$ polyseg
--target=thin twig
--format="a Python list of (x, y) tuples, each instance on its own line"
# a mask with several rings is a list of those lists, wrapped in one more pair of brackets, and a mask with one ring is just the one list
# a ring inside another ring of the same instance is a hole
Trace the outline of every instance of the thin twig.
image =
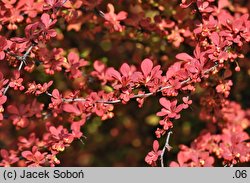
[(53, 95), (47, 91), (45, 92), (48, 96), (52, 97)]
[(63, 102), (75, 102), (80, 101), (84, 102), (87, 100), (83, 98), (77, 98), (69, 99), (63, 98), (63, 100), (62, 98)]
[(172, 131), (169, 131), (167, 135), (166, 141), (161, 153), (160, 159), (161, 161), (161, 167), (164, 167), (164, 159), (163, 157), (167, 148), (168, 151), (170, 151), (172, 147), (169, 145), (170, 136), (172, 133)]
[[(162, 91), (166, 89), (170, 89), (173, 88), (173, 85), (168, 85), (163, 87), (159, 87), (159, 89), (154, 92), (150, 92), (142, 94), (138, 94), (134, 95), (131, 97), (130, 98), (130, 99), (139, 98), (145, 98), (150, 96), (154, 94)], [(97, 100), (96, 103), (113, 104), (119, 103), (123, 101), (121, 99), (113, 100), (106, 100), (100, 99), (102, 100)], [(79, 98), (69, 99), (63, 98), (62, 100), (65, 102), (75, 102), (80, 101), (84, 102), (87, 100), (84, 98)], [(208, 69), (203, 72), (203, 75), (207, 74), (212, 71), (215, 70), (218, 65), (216, 65)], [(179, 83), (182, 85), (186, 84), (191, 81), (191, 78), (187, 78), (187, 79)], [(51, 94), (47, 92), (48, 95), (51, 96), (52, 96)]]
[[(26, 60), (29, 55), (31, 51), (34, 46), (35, 45), (31, 45), (24, 54), (23, 56), (18, 56), (12, 53), (7, 51), (7, 53), (11, 55), (12, 56), (13, 56), (18, 60), (20, 61), (20, 66), (19, 64), (18, 71), (19, 71), (21, 70), (24, 64), (26, 64)], [(8, 90), (10, 86), (10, 81), (4, 90), (3, 94), (5, 95)]]
[(103, 11), (99, 10), (96, 8), (95, 7), (94, 11), (96, 14), (103, 18), (105, 18), (105, 15)]

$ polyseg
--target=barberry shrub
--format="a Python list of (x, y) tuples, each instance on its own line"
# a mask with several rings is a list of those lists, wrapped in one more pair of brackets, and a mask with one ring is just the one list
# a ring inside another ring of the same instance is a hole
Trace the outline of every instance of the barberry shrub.
[(250, 160), (249, 128), (250, 124), (249, 79), (250, 71), (249, 56), (250, 26), (249, 13), (250, 1), (244, 0), (183, 0), (179, 1), (159, 0), (144, 1), (114, 0), (109, 1), (101, 0), (1, 0), (0, 6), (0, 166), (129, 166), (187, 166), (191, 167), (216, 166), (245, 166)]

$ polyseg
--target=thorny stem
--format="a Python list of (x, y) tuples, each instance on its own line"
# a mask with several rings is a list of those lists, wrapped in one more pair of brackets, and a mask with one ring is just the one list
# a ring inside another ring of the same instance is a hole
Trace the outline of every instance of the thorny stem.
[(164, 147), (163, 147), (160, 158), (161, 162), (161, 167), (164, 167), (164, 158), (163, 157), (166, 150), (166, 148), (169, 152), (170, 151), (172, 147), (169, 145), (170, 135), (174, 132), (170, 131), (169, 131), (167, 135), (167, 136)]
[[(174, 87), (172, 85), (168, 85), (163, 87), (159, 87), (159, 89), (154, 92), (150, 92), (142, 94), (137, 94), (132, 96), (130, 99), (139, 98), (145, 98), (150, 96), (154, 94), (162, 91), (166, 89), (170, 89)], [(118, 100), (111, 100), (113, 101), (105, 100), (97, 100), (96, 103), (113, 104), (119, 103), (123, 101), (120, 99), (116, 99)], [(83, 98), (78, 98), (70, 99), (62, 98), (63, 102), (75, 102), (79, 101), (84, 102), (87, 100)], [(207, 74), (212, 71), (215, 70), (218, 65), (216, 65), (208, 69), (203, 72), (203, 76), (205, 74)], [(181, 82), (181, 86), (182, 85), (186, 84), (191, 81), (191, 78), (187, 78), (187, 79)], [(52, 96), (50, 93), (46, 92), (47, 95)]]
[(52, 94), (47, 91), (46, 90), (46, 94), (51, 97), (52, 97)]
[(62, 98), (63, 102), (73, 102), (82, 101), (83, 102), (87, 100), (83, 98), (79, 98), (69, 99), (63, 98), (63, 100)]
[[(18, 71), (19, 71), (21, 70), (24, 64), (26, 64), (26, 60), (29, 55), (31, 51), (34, 46), (35, 45), (31, 45), (24, 54), (23, 56), (18, 56), (14, 54), (11, 54), (13, 53), (7, 51), (8, 54), (15, 57), (16, 59), (20, 61), (20, 66), (19, 64)], [(4, 90), (3, 94), (5, 95), (8, 90), (10, 86), (10, 81)]]
[(94, 10), (95, 13), (103, 18), (105, 17), (105, 15), (102, 11), (97, 9), (96, 7)]

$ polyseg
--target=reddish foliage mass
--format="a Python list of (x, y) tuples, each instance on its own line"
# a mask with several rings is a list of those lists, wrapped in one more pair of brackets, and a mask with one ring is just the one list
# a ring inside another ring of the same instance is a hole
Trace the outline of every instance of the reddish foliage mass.
[[(133, 162), (137, 156), (127, 157), (136, 165), (167, 166), (187, 166), (191, 167), (216, 166), (240, 166), (250, 161), (249, 129), (250, 125), (250, 103), (244, 100), (250, 95), (245, 91), (249, 88), (250, 59), (249, 50), (250, 34), (249, 1), (209, 0), (184, 0), (180, 2), (163, 0), (141, 3), (141, 1), (107, 1), (99, 0), (94, 2), (87, 0), (30, 0), (8, 1), (2, 0), (0, 4), (0, 145), (0, 166), (67, 166), (74, 165), (77, 156), (85, 158), (93, 157), (88, 149), (92, 146), (84, 143), (89, 132), (98, 136), (97, 127), (92, 125), (97, 120), (102, 121), (121, 116), (120, 105), (129, 106), (136, 100), (138, 107), (133, 106), (133, 115), (140, 115), (138, 111), (144, 110), (154, 112), (147, 119), (153, 126), (155, 133), (148, 133), (140, 136), (134, 129), (131, 135), (118, 142), (118, 148), (129, 141), (135, 147), (148, 148), (153, 143), (152, 149), (148, 154), (144, 152), (136, 161), (145, 160), (145, 164)], [(197, 122), (190, 125), (195, 129), (200, 129), (198, 122), (204, 121), (202, 129), (188, 134), (193, 137), (187, 143), (177, 138), (186, 135), (188, 127), (181, 131), (179, 124), (188, 120)], [(110, 129), (109, 139), (113, 137), (120, 138), (122, 129), (118, 119), (116, 126)], [(67, 149), (73, 149), (79, 141), (86, 149), (79, 148), (71, 161), (67, 157)], [(146, 124), (135, 124), (128, 121), (123, 123), (125, 128), (129, 129), (137, 125), (139, 129), (145, 129)], [(127, 166), (129, 164), (113, 162), (113, 166)], [(146, 104), (154, 99), (152, 107)], [(176, 153), (171, 156), (172, 148)], [(128, 112), (122, 116), (130, 116)]]

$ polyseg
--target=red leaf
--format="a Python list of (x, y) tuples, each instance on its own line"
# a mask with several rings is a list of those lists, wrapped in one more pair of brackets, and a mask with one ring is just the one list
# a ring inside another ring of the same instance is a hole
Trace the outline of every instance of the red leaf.
[(163, 97), (162, 99), (161, 97), (159, 101), (161, 105), (167, 109), (170, 109), (171, 105), (171, 102), (170, 101)]
[(60, 129), (61, 129), (59, 125), (58, 129), (53, 126), (50, 126), (49, 129), (50, 133), (56, 136), (58, 136), (60, 133)]
[(33, 159), (33, 155), (31, 151), (23, 151), (21, 154), (23, 157), (29, 160), (32, 160)]
[(113, 77), (121, 82), (121, 74), (113, 68), (109, 68), (107, 71), (107, 74), (111, 76), (112, 77)]
[(93, 65), (93, 66), (96, 71), (101, 72), (105, 69), (105, 65), (101, 62), (97, 60), (96, 60)]
[(110, 3), (109, 4), (108, 2), (107, 7), (109, 13), (114, 13), (114, 6)]
[(80, 115), (81, 113), (81, 111), (75, 106), (71, 104), (65, 103), (63, 106), (63, 110), (70, 113), (75, 113), (76, 115)]
[(60, 98), (60, 94), (58, 90), (56, 89), (55, 88), (52, 92), (52, 96), (55, 98)]
[(159, 147), (159, 142), (156, 140), (154, 140), (153, 145), (153, 149), (156, 153), (158, 151)]
[(117, 14), (117, 18), (120, 20), (123, 20), (127, 18), (127, 12), (122, 11)]
[(7, 159), (9, 156), (9, 154), (7, 150), (3, 149), (2, 148), (0, 152), (3, 159)]
[(219, 45), (219, 36), (217, 32), (213, 32), (210, 37), (213, 43), (217, 46)]
[(141, 69), (145, 77), (147, 77), (151, 71), (153, 67), (153, 62), (149, 59), (144, 59), (141, 64)]
[(45, 26), (47, 29), (49, 26), (51, 21), (50, 16), (49, 14), (45, 13), (43, 13), (41, 17), (41, 20), (42, 22)]
[(122, 66), (120, 68), (120, 72), (123, 74), (121, 75), (128, 76), (129, 72), (130, 72), (130, 68), (128, 64), (126, 63), (122, 64)]
[(6, 102), (7, 98), (4, 94), (3, 96), (0, 97), (0, 105), (4, 104)]
[(75, 136), (73, 137), (80, 138), (82, 137), (81, 127), (86, 123), (83, 121), (79, 121), (81, 122), (73, 122), (71, 125), (72, 134)]
[(193, 57), (192, 57), (186, 53), (180, 53), (176, 55), (176, 58), (180, 60), (186, 61), (190, 61), (193, 60)]
[(78, 62), (79, 60), (79, 55), (73, 52), (70, 52), (68, 56), (68, 60), (71, 64), (74, 63)]

